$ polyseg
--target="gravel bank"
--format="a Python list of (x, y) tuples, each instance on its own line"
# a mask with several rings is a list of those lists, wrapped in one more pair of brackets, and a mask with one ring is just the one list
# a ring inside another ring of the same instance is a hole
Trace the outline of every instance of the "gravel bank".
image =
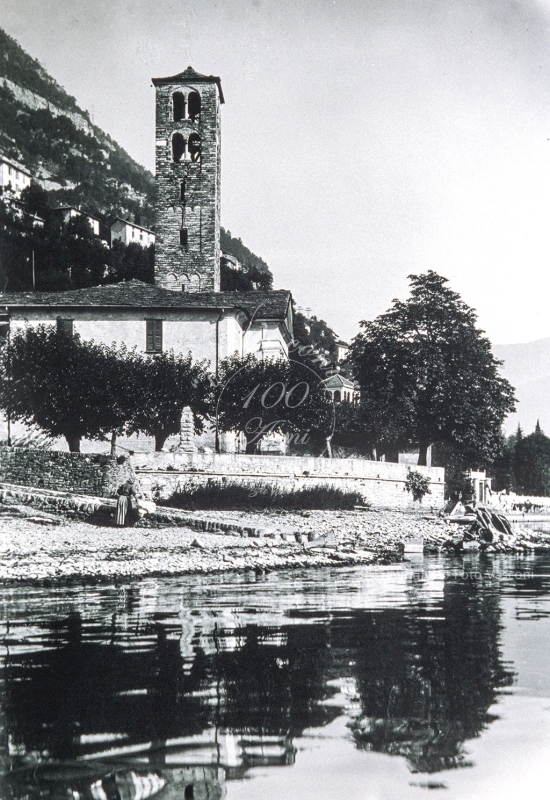
[[(427, 519), (418, 514), (390, 511), (326, 511), (254, 513), (238, 512), (201, 512), (200, 516), (215, 522), (230, 522), (264, 529), (264, 536), (257, 538), (215, 533), (200, 533), (183, 527), (116, 528), (106, 520), (104, 524), (93, 524), (44, 513), (20, 506), (0, 507), (0, 582), (88, 578), (97, 580), (137, 576), (154, 576), (252, 569), (258, 572), (283, 567), (352, 564), (390, 563), (402, 559), (403, 545), (407, 539), (423, 537), (426, 550), (449, 548), (459, 552), (480, 546), (477, 542), (469, 545), (464, 539), (464, 530), (437, 518)], [(495, 552), (531, 551), (535, 548), (550, 549), (550, 535), (519, 533), (514, 542), (482, 543), (481, 548)]]

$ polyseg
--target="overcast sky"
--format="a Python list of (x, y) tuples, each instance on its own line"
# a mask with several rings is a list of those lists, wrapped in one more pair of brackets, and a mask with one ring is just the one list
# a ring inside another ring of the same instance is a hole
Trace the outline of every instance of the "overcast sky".
[(550, 0), (223, 0), (0, 0), (0, 23), (138, 162), (154, 169), (154, 92), (149, 78), (174, 74), (192, 65), (197, 71), (221, 76), (226, 102), (222, 109), (222, 224), (270, 264), (277, 288), (290, 288), (299, 304), (310, 307), (348, 340), (357, 332), (359, 320), (376, 316), (408, 292), (407, 275), (433, 269), (449, 278), (452, 286), (479, 314), (479, 322), (495, 343), (510, 343), (550, 337)]

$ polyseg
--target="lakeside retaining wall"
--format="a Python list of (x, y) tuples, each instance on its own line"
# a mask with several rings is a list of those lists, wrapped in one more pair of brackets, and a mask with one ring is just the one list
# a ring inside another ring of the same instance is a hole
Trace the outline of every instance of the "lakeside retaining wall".
[(109, 455), (76, 453), (12, 447), (0, 447), (0, 481), (18, 485), (62, 491), (70, 491), (75, 493), (100, 497), (114, 496), (118, 487), (133, 475), (132, 465), (127, 458), (123, 464), (117, 463), (117, 459)]
[[(409, 467), (403, 464), (355, 459), (328, 459), (322, 458), (232, 454), (166, 453), (153, 453), (135, 454), (130, 459), (143, 490), (164, 499), (168, 498), (180, 488), (204, 484), (209, 480), (214, 480), (252, 484), (256, 482), (273, 483), (284, 489), (297, 489), (322, 484), (348, 491), (355, 491), (360, 493), (364, 501), (380, 507), (404, 509), (418, 507), (405, 487)], [(412, 467), (430, 479), (430, 493), (424, 498), (423, 504), (426, 508), (443, 506), (444, 502), (444, 469), (436, 467), (416, 467)]]

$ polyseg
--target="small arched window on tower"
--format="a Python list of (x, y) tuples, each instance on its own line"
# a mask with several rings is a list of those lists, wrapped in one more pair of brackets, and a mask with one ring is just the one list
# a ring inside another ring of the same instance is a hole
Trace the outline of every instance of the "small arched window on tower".
[(188, 116), (193, 122), (197, 122), (199, 120), (201, 107), (201, 97), (199, 93), (195, 91), (191, 91), (188, 96)]
[(172, 156), (174, 162), (179, 163), (184, 155), (185, 153), (185, 140), (181, 133), (175, 132), (172, 137)]
[(177, 91), (172, 95), (173, 113), (173, 120), (177, 122), (185, 119), (185, 98), (182, 92)]
[(181, 229), (180, 230), (180, 246), (184, 247), (186, 250), (188, 246), (188, 232), (187, 228), (183, 228)]
[(186, 188), (185, 181), (182, 181), (180, 187), (180, 200), (182, 205), (185, 206), (186, 194)]
[(188, 150), (191, 161), (196, 162), (200, 162), (201, 158), (201, 137), (197, 134), (191, 134), (188, 141)]

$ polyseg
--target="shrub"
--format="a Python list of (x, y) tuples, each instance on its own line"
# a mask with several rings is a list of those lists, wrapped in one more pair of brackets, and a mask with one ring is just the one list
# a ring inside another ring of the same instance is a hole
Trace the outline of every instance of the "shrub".
[(409, 469), (405, 485), (406, 490), (412, 493), (413, 501), (417, 501), (421, 502), (423, 498), (426, 494), (431, 494), (429, 478), (423, 475), (418, 471)]
[(318, 509), (332, 510), (353, 509), (354, 505), (364, 504), (362, 496), (356, 492), (348, 492), (326, 485), (319, 485), (306, 488), (288, 490), (269, 483), (259, 481), (252, 483), (223, 482), (218, 480), (209, 479), (206, 484), (180, 488), (168, 500), (160, 500), (158, 504), (187, 509), (256, 510), (281, 509), (287, 510)]

